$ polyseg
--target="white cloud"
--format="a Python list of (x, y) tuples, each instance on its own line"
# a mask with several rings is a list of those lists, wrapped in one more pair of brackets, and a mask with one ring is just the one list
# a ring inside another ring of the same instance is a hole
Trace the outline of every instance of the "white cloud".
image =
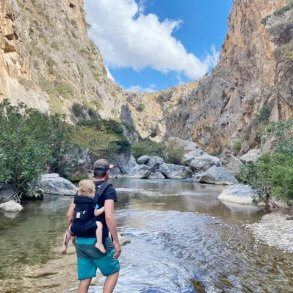
[(151, 84), (147, 87), (142, 87), (138, 85), (133, 85), (127, 88), (125, 88), (126, 91), (135, 92), (144, 92), (148, 93), (153, 92), (157, 90), (155, 85), (153, 84)]
[(125, 67), (129, 67), (135, 70), (140, 70), (146, 67), (150, 67), (161, 72), (174, 71), (180, 73), (191, 79), (196, 79), (206, 74), (211, 66), (215, 64), (215, 59), (213, 55), (209, 55), (202, 61), (193, 54), (187, 52), (182, 43), (171, 35), (175, 29), (179, 28), (182, 23), (180, 20), (170, 20), (166, 19), (160, 22), (156, 14), (144, 14), (144, 1), (140, 1), (139, 4), (134, 0), (86, 0), (87, 21), (92, 25), (89, 31), (90, 36), (101, 51), (107, 65), (113, 68)]
[(114, 81), (115, 83), (115, 79), (111, 73), (107, 66), (105, 66), (107, 73), (107, 77)]

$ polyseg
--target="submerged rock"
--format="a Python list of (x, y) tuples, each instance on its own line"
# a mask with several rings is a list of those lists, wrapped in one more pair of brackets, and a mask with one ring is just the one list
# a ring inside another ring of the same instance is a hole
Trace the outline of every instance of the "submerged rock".
[(201, 175), (199, 182), (204, 183), (215, 184), (219, 184), (226, 185), (238, 183), (234, 175), (228, 170), (222, 167), (218, 167), (214, 166), (210, 168), (207, 171)]
[(23, 210), (23, 209), (22, 205), (19, 204), (12, 200), (9, 201), (1, 204), (0, 205), (0, 209), (6, 212), (19, 212)]
[(255, 194), (254, 190), (248, 185), (240, 184), (236, 184), (229, 187), (222, 191), (222, 192), (218, 197), (218, 199), (222, 200), (222, 201), (245, 205), (252, 205), (253, 203), (253, 198)]
[(261, 150), (259, 149), (252, 149), (250, 150), (244, 155), (240, 157), (240, 161), (244, 163), (252, 162), (256, 162), (259, 158), (261, 155)]
[(76, 195), (77, 189), (75, 185), (73, 184), (68, 180), (64, 178), (59, 176), (59, 174), (55, 173), (51, 173), (53, 174), (47, 174), (41, 175), (39, 181), (37, 182), (37, 186), (40, 190), (41, 188), (45, 194), (46, 194), (67, 195), (72, 196)]

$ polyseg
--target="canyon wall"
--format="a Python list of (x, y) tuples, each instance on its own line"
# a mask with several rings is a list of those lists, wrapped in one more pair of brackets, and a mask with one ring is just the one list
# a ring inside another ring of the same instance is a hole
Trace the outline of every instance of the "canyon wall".
[(0, 0), (0, 101), (6, 98), (13, 103), (22, 102), (43, 112), (65, 114), (68, 120), (73, 123), (77, 120), (72, 110), (73, 104), (80, 104), (85, 108), (97, 111), (102, 118), (122, 120), (131, 136), (149, 137), (154, 140), (161, 141), (173, 136), (194, 140), (209, 152), (218, 152), (231, 148), (236, 141), (241, 142), (241, 148), (243, 152), (260, 144), (258, 129), (265, 123), (282, 119), (292, 119), (293, 113), (292, 85), (293, 67), (293, 1), (279, 0), (235, 0), (229, 19), (229, 30), (223, 45), (219, 62), (209, 75), (197, 81), (150, 94), (125, 92), (107, 76), (107, 71), (99, 51), (88, 37), (83, 0), (62, 0), (58, 1), (32, 0)]

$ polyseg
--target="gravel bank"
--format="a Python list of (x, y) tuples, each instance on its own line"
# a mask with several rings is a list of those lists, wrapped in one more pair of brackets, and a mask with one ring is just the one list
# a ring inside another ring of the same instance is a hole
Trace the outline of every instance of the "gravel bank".
[(288, 252), (293, 253), (293, 220), (285, 219), (291, 216), (287, 214), (276, 213), (272, 213), (266, 215), (262, 217), (262, 220), (258, 223), (251, 224), (247, 224), (247, 226), (253, 233), (257, 240), (263, 241), (270, 246), (273, 246)]

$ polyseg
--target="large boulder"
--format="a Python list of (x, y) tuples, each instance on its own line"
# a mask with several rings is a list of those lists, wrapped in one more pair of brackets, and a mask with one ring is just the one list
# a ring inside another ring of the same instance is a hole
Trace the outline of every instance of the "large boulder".
[(23, 207), (18, 203), (12, 200), (8, 201), (4, 203), (0, 204), (0, 209), (4, 211), (5, 212), (19, 212), (23, 210)]
[(200, 156), (204, 154), (203, 150), (199, 148), (184, 154), (183, 156), (182, 163), (186, 165), (190, 164), (191, 161)]
[(173, 164), (170, 164), (164, 163), (160, 165), (159, 169), (166, 179), (180, 179), (191, 178), (193, 174), (192, 175), (192, 171), (188, 168), (187, 167)]
[(200, 172), (205, 171), (211, 167), (214, 166), (220, 166), (220, 159), (214, 156), (208, 155), (209, 154), (205, 154), (201, 155), (192, 160), (188, 165), (196, 172)]
[(139, 179), (143, 177), (145, 174), (150, 168), (149, 166), (145, 165), (136, 165), (134, 168), (127, 173), (127, 176), (133, 178), (139, 178)]
[(260, 158), (261, 154), (261, 150), (259, 149), (252, 149), (250, 150), (244, 155), (240, 157), (241, 162), (246, 163), (251, 162), (255, 162)]
[(230, 202), (238, 204), (248, 205), (252, 205), (254, 196), (256, 195), (254, 190), (248, 185), (240, 184), (235, 184), (223, 190), (221, 194), (218, 196), (218, 200), (219, 199), (226, 202)]
[(197, 145), (197, 144), (192, 141), (188, 140), (184, 140), (176, 137), (171, 137), (168, 141), (173, 143), (180, 148), (182, 149), (187, 153), (201, 148)]
[(235, 174), (239, 173), (242, 165), (244, 164), (237, 158), (230, 153), (222, 153), (220, 157), (221, 164), (229, 170)]
[(37, 188), (40, 189), (46, 194), (67, 195), (72, 196), (76, 195), (77, 191), (77, 189), (75, 185), (74, 185), (68, 180), (64, 178), (59, 176), (59, 174), (55, 173), (51, 173), (53, 174), (47, 174), (41, 175), (37, 183)]
[(152, 172), (148, 178), (149, 179), (165, 179), (165, 177), (159, 170), (155, 170), (157, 171)]
[(149, 162), (150, 158), (150, 157), (145, 155), (143, 156), (142, 156), (137, 159), (137, 163), (140, 164), (147, 164)]
[(134, 157), (134, 156), (131, 155), (127, 163), (122, 167), (123, 169), (123, 174), (127, 174), (131, 172), (132, 170), (138, 166)]
[(213, 184), (217, 184), (228, 185), (237, 183), (237, 181), (233, 174), (228, 170), (223, 167), (218, 167), (214, 166), (208, 169), (208, 170), (201, 175), (199, 182), (204, 183)]
[(7, 201), (14, 198), (17, 192), (16, 191), (11, 184), (8, 184), (0, 183), (0, 202), (5, 201)]
[(87, 149), (80, 148), (80, 147), (75, 146), (68, 149), (64, 157), (64, 163), (63, 161), (64, 168), (63, 175), (67, 178), (69, 178), (75, 181), (77, 181), (81, 178), (88, 176), (92, 169), (92, 165), (91, 158)]
[(147, 163), (148, 166), (153, 167), (155, 165), (160, 165), (164, 163), (164, 162), (163, 158), (162, 158), (158, 156), (151, 156), (148, 162)]

